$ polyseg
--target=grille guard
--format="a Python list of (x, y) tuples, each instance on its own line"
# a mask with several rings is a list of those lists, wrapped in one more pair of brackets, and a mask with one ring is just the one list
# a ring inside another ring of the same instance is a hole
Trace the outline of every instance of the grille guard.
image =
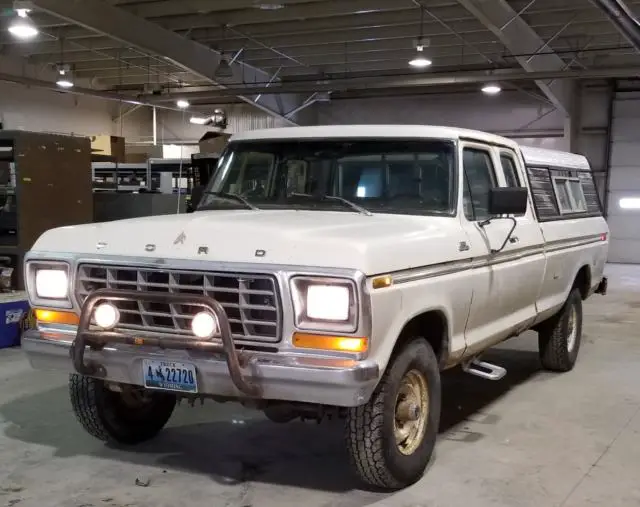
[[(70, 350), (71, 357), (76, 371), (84, 376), (105, 377), (107, 372), (103, 366), (93, 361), (84, 362), (85, 346), (95, 350), (100, 350), (109, 343), (121, 343), (131, 345), (142, 345), (155, 346), (163, 349), (204, 351), (224, 354), (231, 378), (236, 387), (247, 396), (256, 397), (262, 396), (260, 386), (244, 378), (241, 367), (247, 364), (246, 359), (236, 350), (228, 318), (222, 305), (212, 298), (202, 295), (143, 292), (118, 289), (98, 289), (91, 293), (84, 302), (81, 313), (77, 333)], [(151, 303), (170, 303), (200, 306), (210, 311), (217, 317), (222, 343), (188, 338), (158, 337), (137, 337), (118, 331), (94, 331), (90, 330), (92, 312), (99, 301), (143, 301)]]

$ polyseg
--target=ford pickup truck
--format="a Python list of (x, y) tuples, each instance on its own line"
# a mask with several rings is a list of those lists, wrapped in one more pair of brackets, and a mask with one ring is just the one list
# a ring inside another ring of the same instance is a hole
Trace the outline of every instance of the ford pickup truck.
[(520, 146), (512, 140), (477, 131), (431, 126), (351, 126), (273, 128), (239, 134), (231, 139), (194, 212), (57, 228), (41, 235), (25, 259), (25, 279), (38, 326), (24, 335), (23, 346), (33, 367), (70, 372), (70, 399), (78, 420), (87, 432), (102, 440), (134, 445), (154, 437), (165, 426), (178, 400), (237, 401), (263, 411), (274, 422), (339, 416), (345, 420), (346, 441), (357, 475), (368, 484), (391, 489), (403, 488), (422, 477), (435, 445), (441, 409), (441, 372), (456, 366), (482, 379), (499, 380), (507, 371), (480, 358), (488, 348), (531, 329), (538, 333), (541, 364), (548, 370), (563, 372), (573, 369), (582, 340), (582, 302), (595, 293), (606, 293), (604, 269), (608, 251), (608, 229), (587, 159), (581, 155)]

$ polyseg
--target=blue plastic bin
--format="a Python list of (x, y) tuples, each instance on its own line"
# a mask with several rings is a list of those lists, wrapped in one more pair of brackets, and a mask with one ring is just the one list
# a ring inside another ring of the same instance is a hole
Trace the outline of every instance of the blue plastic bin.
[(16, 346), (20, 345), (20, 340), (22, 328), (30, 309), (26, 294), (23, 292), (15, 292), (11, 293), (0, 293), (0, 349)]

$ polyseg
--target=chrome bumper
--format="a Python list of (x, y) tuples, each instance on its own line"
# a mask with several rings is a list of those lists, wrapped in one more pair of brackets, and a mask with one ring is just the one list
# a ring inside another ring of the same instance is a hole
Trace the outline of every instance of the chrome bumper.
[[(259, 387), (261, 399), (303, 402), (347, 407), (360, 405), (368, 401), (378, 381), (379, 367), (374, 361), (357, 361), (323, 357), (283, 355), (274, 353), (242, 352), (246, 359), (242, 367), (242, 374), (249, 381)], [(149, 359), (191, 362), (197, 368), (199, 394), (244, 398), (249, 397), (238, 389), (231, 377), (224, 353), (190, 350), (164, 350), (157, 347), (138, 346), (119, 343), (108, 344), (99, 351), (84, 347), (84, 358), (91, 363), (101, 365), (101, 370), (96, 376), (114, 382), (138, 385), (143, 385), (142, 360)], [(50, 369), (76, 373), (72, 358), (72, 336), (63, 333), (57, 334), (28, 329), (22, 337), (22, 346), (32, 366), (37, 369)]]

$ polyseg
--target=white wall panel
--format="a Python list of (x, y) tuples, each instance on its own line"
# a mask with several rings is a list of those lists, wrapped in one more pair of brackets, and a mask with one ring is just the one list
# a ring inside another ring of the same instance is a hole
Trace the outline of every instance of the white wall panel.
[(461, 127), (496, 132), (512, 132), (516, 131), (524, 137), (528, 131), (548, 130), (558, 132), (562, 136), (564, 125), (564, 115), (545, 103), (522, 93), (505, 93), (492, 97), (476, 92), (472, 93), (419, 95), (415, 96), (336, 100), (329, 103), (317, 105), (317, 124), (375, 124), (428, 124)]
[(65, 94), (10, 84), (0, 83), (0, 117), (6, 130), (14, 129), (19, 130), (83, 135), (114, 134), (114, 125), (112, 121), (112, 112), (116, 103), (90, 97)]
[(609, 190), (607, 198), (608, 206), (608, 221), (611, 232), (611, 240), (609, 258), (610, 262), (640, 263), (640, 209), (621, 209), (619, 200), (625, 197), (635, 197), (640, 198), (640, 92), (618, 92), (615, 97), (613, 109), (610, 163)]
[[(204, 110), (180, 112), (157, 109), (157, 134), (159, 143), (174, 143), (181, 142), (189, 144), (197, 142), (208, 129), (199, 125), (190, 124), (191, 115), (203, 116)], [(283, 121), (248, 105), (240, 104), (222, 107), (227, 112), (228, 121), (227, 132), (231, 134), (255, 129), (280, 127), (284, 126)], [(143, 108), (123, 119), (123, 131), (128, 142), (149, 141), (153, 136), (152, 113), (151, 108)]]

